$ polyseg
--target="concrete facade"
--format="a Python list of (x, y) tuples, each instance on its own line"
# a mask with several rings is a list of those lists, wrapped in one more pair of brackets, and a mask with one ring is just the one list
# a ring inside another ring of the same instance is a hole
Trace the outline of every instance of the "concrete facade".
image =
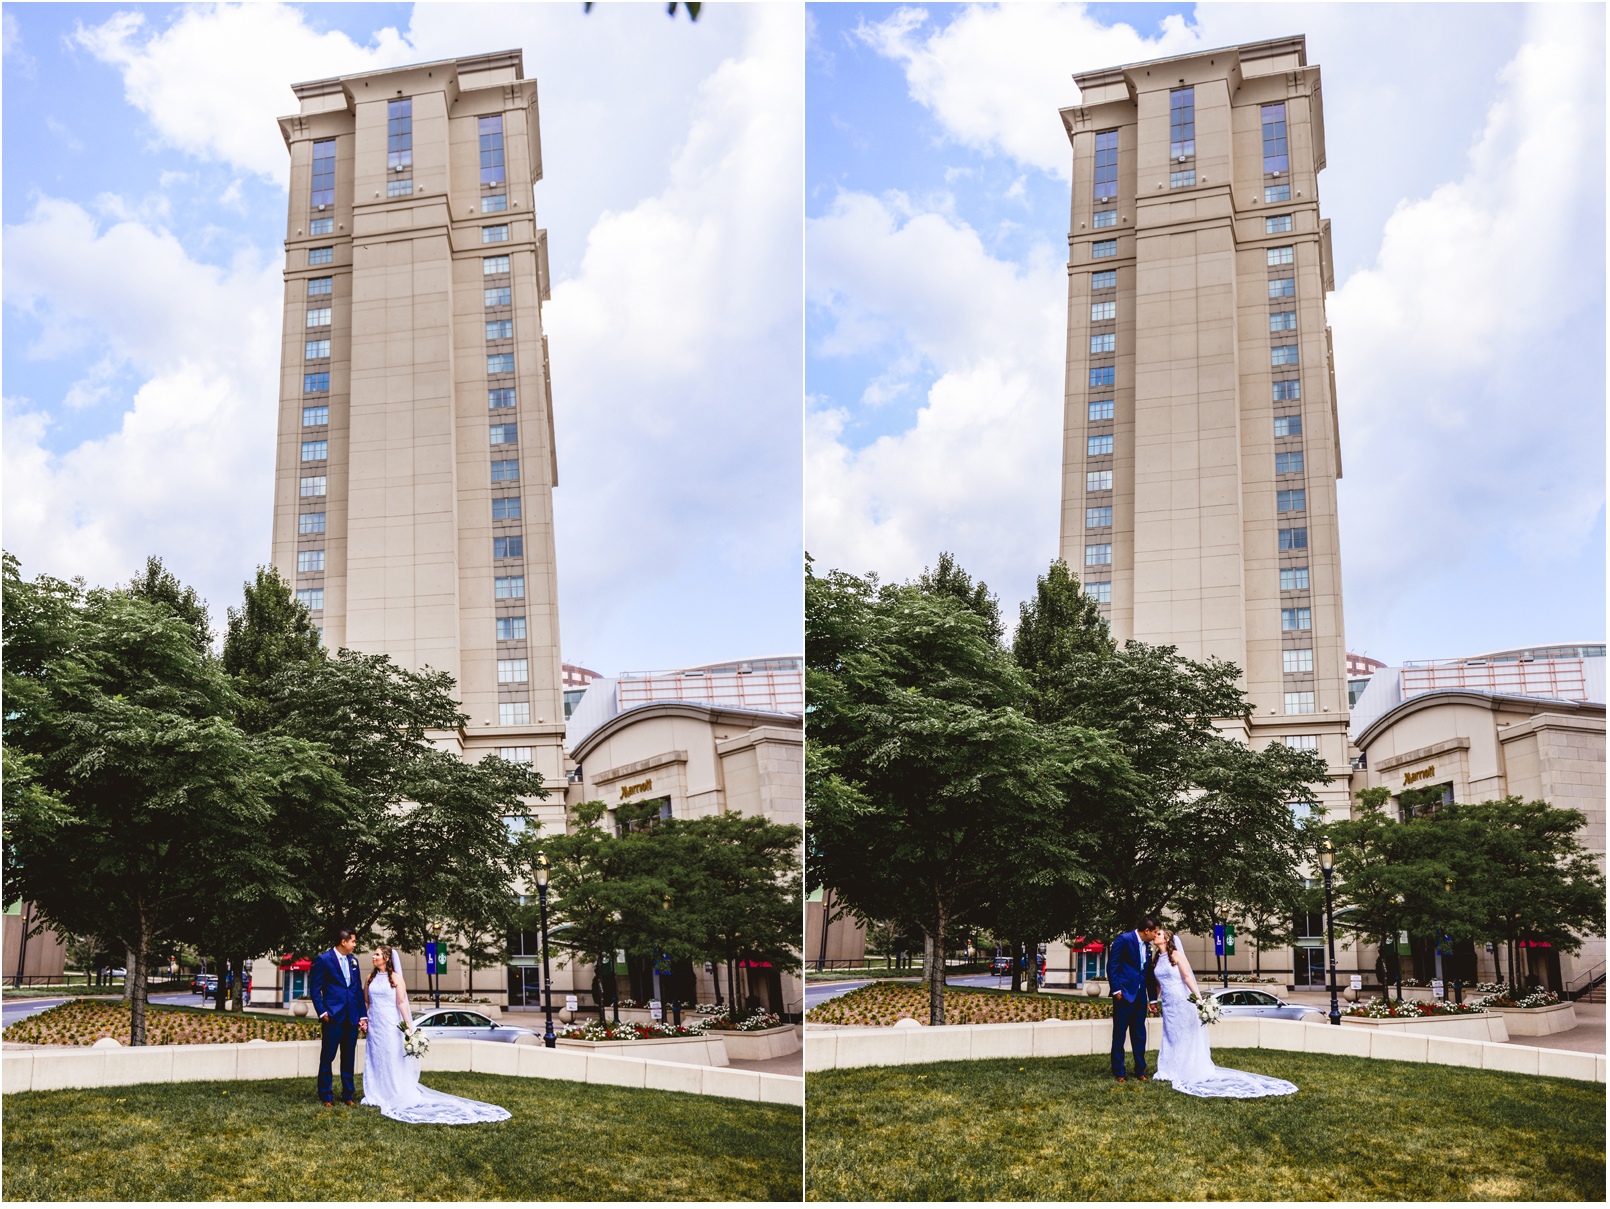
[(1061, 112), (1072, 149), (1068, 333), (1060, 553), (1100, 603), (1116, 639), (1175, 645), (1189, 658), (1219, 657), (1239, 665), (1254, 713), (1222, 724), (1256, 748), (1282, 739), (1318, 751), (1337, 780), (1314, 797), (1328, 812), (1345, 810), (1349, 766), (1345, 653), (1335, 482), (1342, 474), (1325, 293), (1334, 287), (1328, 222), (1318, 212), (1317, 175), (1326, 165), (1319, 68), (1307, 64), (1304, 38), (1296, 37), (1077, 75), (1084, 103)]
[(542, 302), (548, 298), (546, 234), (536, 223), (533, 187), (542, 175), (536, 82), (523, 79), (523, 54), (515, 50), (293, 85), (301, 111), (278, 121), (291, 161), (286, 244), (284, 324), (272, 556), (275, 565), (306, 597), (327, 647), (388, 654), (408, 669), (431, 667), (454, 675), (470, 726), (440, 741), (471, 759), (499, 747), (526, 749), (549, 785), (563, 783), (563, 715), (552, 503), (557, 470)]

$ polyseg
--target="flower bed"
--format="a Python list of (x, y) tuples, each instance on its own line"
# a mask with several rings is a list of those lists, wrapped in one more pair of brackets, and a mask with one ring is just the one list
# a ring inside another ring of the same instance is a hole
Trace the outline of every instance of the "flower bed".
[[(1477, 1001), (1480, 1006), (1491, 1008), (1496, 1007), (1519, 1009), (1550, 1007), (1562, 1003), (1561, 997), (1553, 991), (1542, 988), (1525, 989), (1491, 987), (1498, 992)], [(1490, 984), (1484, 984), (1478, 989), (1485, 990), (1490, 989)]]
[(637, 1021), (622, 1021), (618, 1023), (590, 1019), (586, 1023), (574, 1022), (556, 1027), (556, 1035), (569, 1039), (585, 1041), (625, 1041), (704, 1037), (706, 1022), (700, 1021), (679, 1026), (669, 1022)]
[[(271, 1020), (247, 1015), (207, 1012), (147, 1005), (147, 1045), (242, 1043), (253, 1040), (290, 1041), (317, 1039), (322, 1033), (317, 1023), (288, 1020)], [(9, 1026), (0, 1036), (7, 1042), (28, 1044), (89, 1046), (107, 1036), (127, 1045), (131, 1028), (131, 1006), (123, 1001), (79, 1001), (64, 1003)]]
[[(1016, 994), (947, 986), (943, 989), (946, 1024), (969, 1024), (1031, 1022), (1052, 1019), (1077, 1020), (1111, 1019), (1113, 1004), (1106, 1000), (1079, 1000), (1058, 996)], [(925, 985), (909, 984), (871, 984), (821, 1003), (807, 1013), (807, 1022), (834, 1025), (891, 1026), (904, 1015), (926, 1022), (929, 1012), (929, 990)], [(1158, 1004), (1152, 1003), (1148, 1015), (1159, 1016)]]
[(1362, 1017), (1374, 1019), (1410, 1019), (1462, 1015), (1478, 1015), (1484, 1012), (1482, 1008), (1473, 1004), (1459, 1004), (1438, 1001), (1422, 1002), (1406, 1000), (1400, 1003), (1392, 1000), (1377, 998), (1366, 1003), (1351, 1006), (1341, 1011), (1342, 1016)]
[(733, 1023), (729, 1013), (724, 1010), (710, 1016), (702, 1022), (705, 1028), (713, 1031), (730, 1032), (757, 1032), (781, 1027), (783, 1022), (777, 1015), (758, 1010), (745, 1018)]

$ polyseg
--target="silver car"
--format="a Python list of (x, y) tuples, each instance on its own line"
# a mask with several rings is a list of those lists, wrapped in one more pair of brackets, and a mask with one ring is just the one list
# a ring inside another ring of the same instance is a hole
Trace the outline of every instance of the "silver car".
[(1300, 1020), (1309, 1015), (1325, 1015), (1320, 1009), (1310, 1005), (1290, 1004), (1269, 993), (1253, 989), (1232, 988), (1212, 988), (1207, 992), (1220, 1004), (1223, 1016), (1252, 1016), (1296, 1020)]
[(460, 1009), (438, 1009), (415, 1018), (414, 1025), (432, 1039), (459, 1039), (517, 1043), (523, 1037), (533, 1038), (539, 1044), (543, 1035), (535, 1030), (519, 1026), (502, 1025), (477, 1012)]

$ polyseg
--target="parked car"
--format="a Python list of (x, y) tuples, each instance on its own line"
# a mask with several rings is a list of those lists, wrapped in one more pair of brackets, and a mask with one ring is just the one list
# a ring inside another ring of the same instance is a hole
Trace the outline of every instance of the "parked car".
[(990, 970), (991, 974), (999, 976), (1010, 975), (1012, 971), (1012, 962), (1010, 956), (998, 956), (992, 959)]
[(524, 1027), (500, 1024), (479, 1013), (461, 1009), (441, 1009), (427, 1012), (415, 1018), (415, 1026), (423, 1031), (429, 1038), (482, 1040), (509, 1043), (517, 1043), (523, 1035), (540, 1041), (543, 1035), (540, 1031)]
[(1218, 1001), (1225, 1016), (1249, 1016), (1295, 1020), (1300, 1020), (1309, 1015), (1315, 1015), (1323, 1017), (1324, 1013), (1314, 1006), (1288, 1003), (1267, 992), (1252, 989), (1222, 988), (1208, 988), (1207, 993)]
[(211, 974), (203, 975), (199, 974), (192, 977), (191, 990), (196, 993), (207, 995), (216, 994), (218, 979), (216, 975)]

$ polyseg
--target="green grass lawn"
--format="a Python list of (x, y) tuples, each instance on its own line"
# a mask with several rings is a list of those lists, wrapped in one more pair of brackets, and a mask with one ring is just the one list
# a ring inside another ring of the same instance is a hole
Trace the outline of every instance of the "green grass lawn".
[(387, 1119), (374, 1109), (318, 1106), (312, 1079), (145, 1085), (9, 1094), (1, 1107), (5, 1160), (0, 1189), (5, 1200), (383, 1200), (799, 1200), (802, 1122), (797, 1108), (713, 1097), (552, 1080), (430, 1071), (427, 1086), (506, 1107), (511, 1121), (471, 1126), (409, 1125)]
[(1201, 1099), (1174, 1092), (1167, 1084), (1112, 1081), (1108, 1055), (946, 1063), (812, 1073), (807, 1090), (806, 1198), (814, 1200), (980, 1200), (1099, 1201), (1228, 1200), (1605, 1200), (1605, 1086), (1455, 1067), (1267, 1050), (1226, 1049), (1213, 1055), (1220, 1065), (1286, 1078), (1302, 1089), (1295, 1096), (1242, 1101)]

